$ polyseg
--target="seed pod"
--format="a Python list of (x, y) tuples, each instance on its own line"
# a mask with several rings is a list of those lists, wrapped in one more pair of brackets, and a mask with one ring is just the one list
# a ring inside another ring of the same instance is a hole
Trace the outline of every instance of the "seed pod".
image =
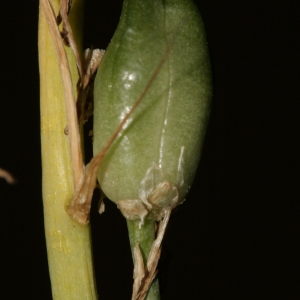
[[(119, 25), (99, 67), (95, 82), (94, 96), (95, 100), (94, 115), (94, 155), (102, 149), (121, 121), (144, 91), (150, 79), (164, 56), (164, 62), (151, 86), (140, 104), (125, 124), (122, 131), (108, 151), (98, 171), (98, 180), (104, 192), (110, 200), (116, 202), (127, 219), (144, 218), (146, 209), (148, 216), (159, 220), (163, 215), (164, 209), (169, 206), (175, 206), (183, 201), (192, 183), (199, 160), (207, 122), (212, 91), (210, 64), (204, 28), (199, 12), (191, 0), (125, 0)], [(171, 52), (166, 52), (169, 46)]]

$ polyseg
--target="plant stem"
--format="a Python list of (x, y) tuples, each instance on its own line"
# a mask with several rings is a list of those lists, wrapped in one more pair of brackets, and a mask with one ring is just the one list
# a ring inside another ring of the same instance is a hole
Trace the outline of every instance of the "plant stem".
[[(39, 19), (39, 52), (40, 86), (41, 128), (43, 201), (44, 207), (45, 229), (49, 267), (52, 289), (53, 299), (68, 299), (72, 300), (97, 299), (97, 293), (94, 279), (91, 247), (90, 228), (81, 226), (70, 218), (66, 212), (66, 207), (74, 193), (73, 174), (68, 137), (64, 132), (67, 122), (62, 80), (57, 57), (48, 26), (43, 11), (40, 6)], [(74, 24), (73, 33), (77, 42), (81, 45), (82, 34), (83, 0), (74, 0), (70, 16), (70, 22)], [(78, 78), (74, 57), (70, 49), (66, 49), (72, 75), (75, 92)], [(51, 0), (56, 14), (59, 8), (59, 0)]]
[[(127, 220), (127, 225), (129, 234), (130, 244), (132, 252), (136, 244), (138, 243), (143, 256), (144, 262), (145, 267), (146, 265), (148, 256), (152, 245), (155, 239), (155, 220), (146, 219), (140, 229), (139, 226), (140, 220)], [(152, 284), (146, 297), (145, 300), (159, 300), (160, 298), (158, 279), (155, 279)]]

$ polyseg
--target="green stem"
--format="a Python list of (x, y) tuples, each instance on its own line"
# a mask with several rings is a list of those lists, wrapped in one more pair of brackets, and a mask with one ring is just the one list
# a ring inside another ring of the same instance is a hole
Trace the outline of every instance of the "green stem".
[[(64, 134), (64, 129), (67, 125), (66, 112), (61, 74), (57, 56), (45, 17), (45, 13), (40, 4), (39, 21), (39, 52), (40, 86), (41, 130), (42, 158), (42, 173), (44, 216), (45, 229), (48, 259), (52, 290), (53, 300), (97, 300), (96, 286), (94, 278), (91, 245), (90, 228), (79, 225), (68, 216), (66, 208), (74, 193), (74, 183), (68, 136)], [(82, 34), (83, 0), (74, 0), (70, 16), (70, 21), (73, 25), (73, 32), (77, 43), (81, 46)], [(78, 77), (73, 53), (70, 49), (66, 49), (74, 85), (73, 88), (76, 92), (76, 84)], [(51, 2), (57, 15), (60, 2), (59, 0), (52, 0)]]
[[(138, 243), (144, 259), (144, 263), (146, 266), (147, 259), (153, 243), (155, 239), (155, 221), (147, 219), (149, 220), (145, 220), (143, 226), (139, 227), (140, 220), (127, 220), (127, 224), (129, 235), (131, 249), (132, 253), (136, 243)], [(160, 298), (158, 279), (155, 279), (152, 284), (145, 300), (159, 300)]]

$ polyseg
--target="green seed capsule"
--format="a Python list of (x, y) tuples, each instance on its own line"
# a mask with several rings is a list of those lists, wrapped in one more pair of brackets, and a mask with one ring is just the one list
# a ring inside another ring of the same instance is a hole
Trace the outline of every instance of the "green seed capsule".
[[(95, 82), (94, 96), (95, 100), (94, 115), (94, 154), (99, 153), (124, 117), (144, 91), (152, 75), (156, 70), (163, 56), (167, 56), (163, 65), (141, 103), (125, 124), (122, 131), (106, 154), (98, 172), (98, 177), (101, 187), (108, 198), (117, 203), (124, 215), (129, 219), (143, 218), (148, 215), (160, 220), (164, 208), (171, 205), (175, 206), (183, 201), (192, 183), (200, 156), (209, 112), (210, 101), (212, 93), (211, 75), (207, 45), (204, 28), (200, 15), (192, 1), (188, 0), (125, 0), (119, 25), (100, 65)], [(172, 51), (165, 55), (169, 46)]]

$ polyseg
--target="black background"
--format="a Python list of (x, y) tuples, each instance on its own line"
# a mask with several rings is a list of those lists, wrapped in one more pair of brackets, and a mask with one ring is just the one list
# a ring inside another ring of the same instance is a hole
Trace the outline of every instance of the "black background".
[[(239, 1), (203, 0), (197, 2), (205, 22), (213, 64), (215, 85), (213, 108), (201, 163), (192, 189), (187, 200), (172, 216), (165, 241), (159, 269), (162, 293), (161, 300), (180, 299), (300, 299), (299, 252), (300, 188), (299, 133), (299, 54), (300, 5), (299, 0), (271, 1)], [(4, 180), (0, 180), (1, 229), (0, 234), (1, 284), (0, 299), (52, 299), (48, 272), (43, 223), (43, 211), (41, 193), (41, 169), (39, 119), (39, 83), (37, 49), (38, 1), (1, 1), (1, 39), (0, 166), (12, 172), (18, 180), (18, 185), (8, 186)], [(100, 300), (130, 299), (132, 279), (132, 265), (127, 238), (125, 222), (114, 205), (107, 202), (107, 211), (100, 217), (93, 205), (92, 224), (96, 275)], [(118, 22), (122, 1), (101, 1), (91, 0), (86, 2), (85, 29), (85, 46), (106, 47)]]

